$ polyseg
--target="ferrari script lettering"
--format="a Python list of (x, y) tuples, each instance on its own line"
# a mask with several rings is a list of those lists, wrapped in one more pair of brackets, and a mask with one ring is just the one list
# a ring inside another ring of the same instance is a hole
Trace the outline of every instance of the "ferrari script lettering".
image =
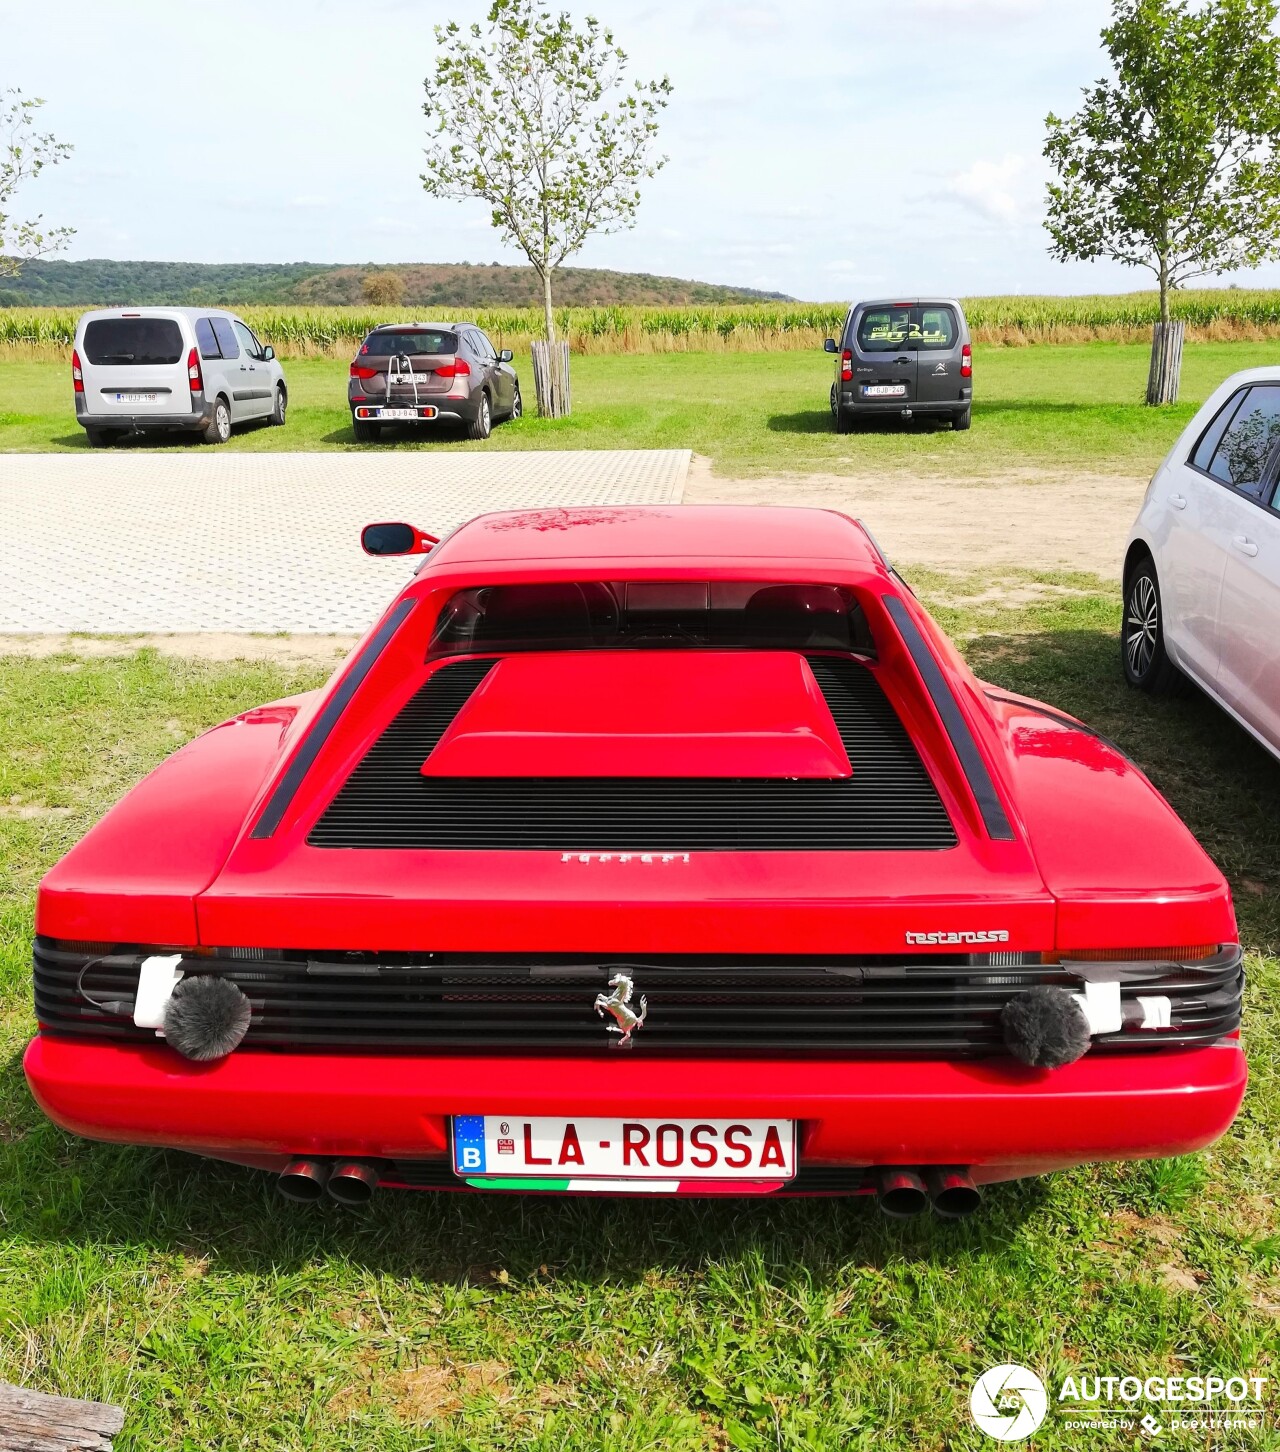
[(674, 863), (690, 864), (691, 853), (624, 853), (562, 852), (561, 863), (575, 862), (584, 864), (597, 863), (615, 863), (626, 864), (631, 863), (664, 865)]
[(910, 945), (948, 945), (961, 944), (965, 945), (1003, 943), (1008, 943), (1010, 933), (1006, 930), (963, 931), (944, 931), (924, 933), (905, 932), (905, 940)]

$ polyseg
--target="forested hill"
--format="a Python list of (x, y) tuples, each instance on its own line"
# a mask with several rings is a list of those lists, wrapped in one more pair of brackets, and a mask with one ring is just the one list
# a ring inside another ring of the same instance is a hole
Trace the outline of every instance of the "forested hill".
[[(541, 289), (532, 268), (481, 264), (322, 265), (307, 263), (273, 264), (212, 264), (101, 260), (26, 262), (18, 276), (0, 278), (0, 306), (85, 306), (215, 304), (233, 305), (262, 304), (343, 305), (369, 302), (489, 307), (538, 305), (541, 301)], [(788, 301), (787, 295), (642, 274), (566, 267), (556, 276), (555, 301), (558, 306), (704, 304), (775, 300)]]

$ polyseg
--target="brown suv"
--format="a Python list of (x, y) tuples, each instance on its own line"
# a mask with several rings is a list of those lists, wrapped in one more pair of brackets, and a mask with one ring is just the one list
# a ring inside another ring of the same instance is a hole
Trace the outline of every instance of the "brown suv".
[(521, 393), (510, 350), (496, 351), (485, 334), (474, 324), (463, 322), (441, 324), (412, 322), (378, 326), (367, 335), (350, 367), (349, 398), (356, 441), (367, 442), (378, 439), (384, 424), (452, 423), (465, 425), (469, 438), (480, 440), (488, 437), (495, 419), (521, 417)]

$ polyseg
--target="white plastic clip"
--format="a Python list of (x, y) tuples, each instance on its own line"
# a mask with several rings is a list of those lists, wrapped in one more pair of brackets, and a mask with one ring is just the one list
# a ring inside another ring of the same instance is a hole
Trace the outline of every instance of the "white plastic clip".
[(1084, 991), (1073, 995), (1084, 1011), (1091, 1035), (1119, 1032), (1123, 1025), (1123, 1015), (1121, 1001), (1121, 986), (1119, 982), (1097, 982), (1089, 981), (1084, 984)]
[(181, 954), (169, 955), (153, 955), (144, 960), (140, 969), (133, 1018), (136, 1025), (156, 1029), (158, 1036), (163, 1037), (163, 1019), (166, 1006), (177, 984), (184, 977), (179, 965), (183, 959)]

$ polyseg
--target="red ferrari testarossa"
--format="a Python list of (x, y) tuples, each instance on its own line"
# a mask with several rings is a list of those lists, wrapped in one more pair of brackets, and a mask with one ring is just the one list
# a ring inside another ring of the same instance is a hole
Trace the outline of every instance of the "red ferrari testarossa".
[(325, 689), (249, 711), (187, 744), (130, 792), (42, 881), (33, 960), (39, 1031), (24, 1060), (34, 1096), (58, 1125), (96, 1139), (175, 1147), (274, 1171), (287, 1195), (359, 1202), (377, 1187), (669, 1194), (874, 1193), (889, 1213), (970, 1211), (981, 1184), (1096, 1160), (1175, 1155), (1207, 1145), (1227, 1129), (1242, 1099), (1241, 954), (1226, 882), (1149, 781), (1120, 751), (1071, 717), (977, 681), (859, 523), (820, 509), (612, 508), (492, 513), (436, 542), (403, 524), (367, 528), (370, 553), (430, 553)]

